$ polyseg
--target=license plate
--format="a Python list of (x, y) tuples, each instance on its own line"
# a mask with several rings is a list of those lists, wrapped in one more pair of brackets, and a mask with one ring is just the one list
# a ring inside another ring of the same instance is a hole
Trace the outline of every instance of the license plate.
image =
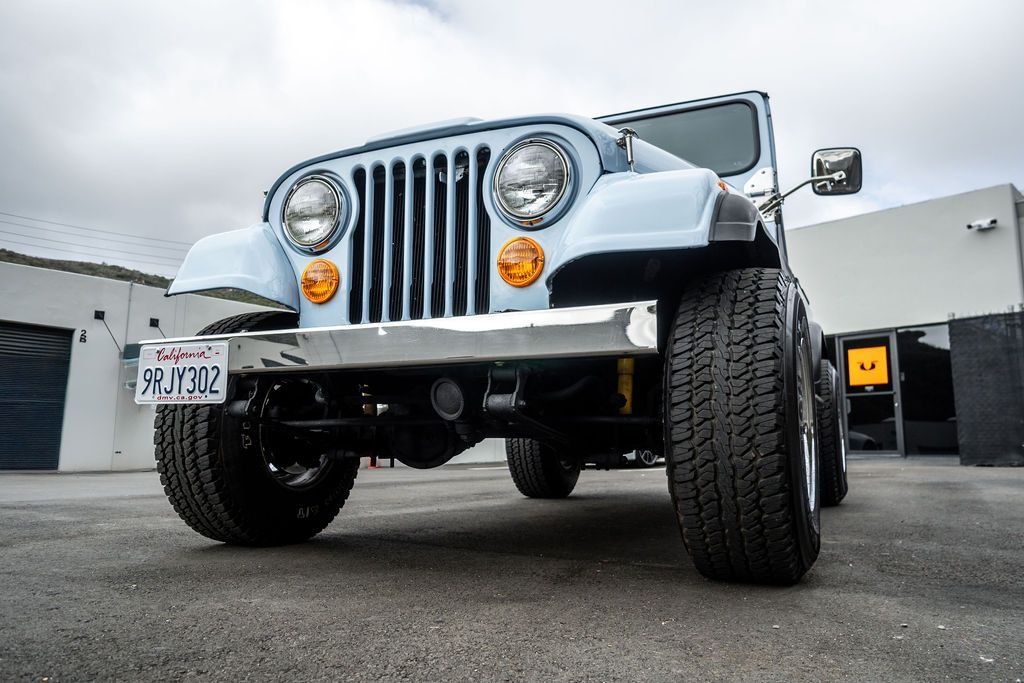
[(135, 400), (140, 404), (173, 403), (201, 403), (210, 404), (223, 403), (226, 399), (226, 388), (228, 376), (228, 342), (213, 342), (171, 345), (151, 345), (142, 347), (140, 351)]

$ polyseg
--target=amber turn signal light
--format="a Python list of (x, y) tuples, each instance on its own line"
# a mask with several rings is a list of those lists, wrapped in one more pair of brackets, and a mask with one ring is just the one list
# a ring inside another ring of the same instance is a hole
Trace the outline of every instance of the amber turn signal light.
[(304, 296), (310, 301), (317, 304), (321, 304), (330, 300), (336, 293), (340, 283), (340, 275), (336, 265), (326, 259), (317, 259), (308, 264), (302, 273), (301, 286)]
[(526, 287), (538, 279), (543, 269), (544, 263), (544, 256), (543, 251), (538, 243), (532, 239), (525, 237), (519, 237), (510, 241), (503, 246), (499, 253), (497, 264), (499, 275), (507, 284), (517, 287)]

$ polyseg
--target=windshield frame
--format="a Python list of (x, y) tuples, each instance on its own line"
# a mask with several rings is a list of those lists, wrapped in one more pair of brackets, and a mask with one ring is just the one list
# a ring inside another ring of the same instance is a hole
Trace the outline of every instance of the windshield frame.
[[(743, 174), (748, 172), (757, 166), (762, 157), (761, 140), (761, 134), (757, 108), (748, 99), (736, 98), (709, 103), (704, 105), (653, 112), (646, 110), (637, 110), (636, 113), (644, 112), (642, 116), (631, 117), (632, 112), (625, 112), (606, 117), (602, 117), (598, 120), (613, 119), (615, 122), (605, 121), (609, 125), (619, 128), (628, 127), (631, 123), (687, 113), (712, 109), (738, 104), (746, 106), (750, 114), (752, 125), (750, 129), (753, 136), (753, 143), (752, 158), (749, 164), (739, 169), (730, 170), (727, 174), (713, 170), (721, 177), (726, 178)], [(697, 161), (683, 157), (678, 157), (696, 165), (701, 166)], [(678, 156), (669, 150), (659, 147), (668, 153)]]

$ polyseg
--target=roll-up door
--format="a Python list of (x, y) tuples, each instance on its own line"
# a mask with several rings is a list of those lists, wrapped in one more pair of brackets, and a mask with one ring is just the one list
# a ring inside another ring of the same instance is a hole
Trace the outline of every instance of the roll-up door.
[(69, 369), (72, 331), (0, 321), (0, 469), (56, 469), (58, 465), (65, 397)]

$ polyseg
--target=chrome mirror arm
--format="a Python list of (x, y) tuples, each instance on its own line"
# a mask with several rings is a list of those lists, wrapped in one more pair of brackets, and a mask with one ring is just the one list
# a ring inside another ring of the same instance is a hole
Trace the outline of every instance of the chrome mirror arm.
[(778, 211), (786, 198), (805, 186), (809, 184), (823, 182), (839, 182), (846, 179), (846, 173), (843, 171), (838, 171), (834, 173), (820, 176), (814, 176), (792, 188), (786, 192), (773, 195), (757, 208), (765, 215)]

